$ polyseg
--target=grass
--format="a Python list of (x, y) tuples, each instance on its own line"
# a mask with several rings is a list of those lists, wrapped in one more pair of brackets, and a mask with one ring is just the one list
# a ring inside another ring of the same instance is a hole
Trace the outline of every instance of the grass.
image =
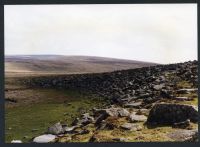
[[(57, 90), (48, 89), (44, 90), (42, 94), (45, 100), (44, 102), (44, 100), (38, 103), (30, 104), (26, 105), (22, 107), (18, 106), (19, 107), (6, 108), (5, 119), (5, 124), (6, 142), (10, 142), (11, 140), (18, 139), (23, 141), (24, 142), (28, 142), (31, 138), (39, 135), (44, 133), (50, 125), (51, 125), (59, 121), (68, 125), (72, 122), (74, 118), (79, 116), (82, 113), (79, 111), (85, 112), (94, 107), (100, 107), (104, 102), (98, 99), (94, 99), (88, 98), (86, 100), (87, 95), (81, 95), (78, 93), (73, 91), (61, 90)], [(68, 97), (66, 102), (71, 104), (70, 105), (62, 102), (63, 101), (58, 101), (51, 96), (55, 95), (55, 94), (60, 97)], [(42, 90), (35, 90), (35, 92), (41, 91)], [(32, 131), (33, 129), (37, 131)]]
[[(140, 123), (135, 123), (133, 124), (138, 124), (142, 126), (144, 128), (140, 131), (131, 131), (120, 129), (120, 127), (115, 128), (112, 130), (105, 130), (107, 129), (102, 130), (94, 131), (94, 135), (96, 139), (95, 142), (115, 142), (111, 139), (116, 138), (123, 138), (127, 139), (127, 142), (171, 142), (175, 141), (173, 139), (168, 137), (168, 133), (174, 132), (175, 131), (180, 129), (178, 128), (173, 128), (170, 126), (158, 126), (153, 128), (149, 128), (145, 127), (143, 122), (138, 122)], [(72, 142), (86, 142), (90, 139), (92, 135), (91, 134), (88, 134), (84, 135), (78, 135), (73, 138)], [(198, 124), (191, 123), (191, 127), (194, 128), (198, 128)], [(120, 126), (123, 121), (124, 120), (122, 120), (123, 119), (119, 120)], [(88, 129), (93, 128), (92, 126), (88, 126), (87, 130)]]

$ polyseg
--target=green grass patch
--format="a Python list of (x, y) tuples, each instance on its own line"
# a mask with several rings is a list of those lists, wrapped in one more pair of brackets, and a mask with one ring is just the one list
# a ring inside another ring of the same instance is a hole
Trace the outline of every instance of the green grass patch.
[[(39, 135), (44, 133), (50, 125), (51, 125), (59, 121), (61, 121), (61, 122), (69, 125), (73, 121), (75, 117), (78, 117), (83, 111), (83, 113), (94, 107), (100, 107), (104, 104), (105, 104), (101, 99), (87, 98), (87, 96), (86, 95), (82, 95), (78, 93), (70, 91), (62, 90), (61, 91), (57, 90), (49, 90), (49, 92), (45, 91), (46, 93), (47, 94), (42, 93), (48, 98), (46, 100), (36, 104), (29, 104), (24, 106), (20, 106), (11, 108), (6, 108), (5, 117), (5, 136), (6, 142), (10, 142), (11, 140), (18, 139), (24, 141), (22, 142), (27, 142), (32, 138)], [(68, 97), (66, 103), (60, 102), (56, 102), (57, 100), (49, 98), (47, 97), (50, 96), (55, 95), (56, 91), (59, 95), (64, 97)]]

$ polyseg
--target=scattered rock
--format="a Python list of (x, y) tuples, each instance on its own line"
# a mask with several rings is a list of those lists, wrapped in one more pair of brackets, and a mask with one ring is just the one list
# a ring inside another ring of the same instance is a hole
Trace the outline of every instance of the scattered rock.
[(121, 128), (127, 130), (134, 131), (138, 131), (142, 130), (142, 127), (140, 125), (131, 123), (126, 123), (122, 125)]
[(73, 127), (63, 127), (64, 133), (70, 133), (74, 131), (75, 128), (76, 130), (76, 126), (71, 126)]
[(53, 142), (56, 138), (56, 136), (51, 134), (45, 134), (34, 138), (33, 141), (33, 142), (38, 143), (46, 143)]
[(93, 123), (94, 122), (94, 118), (93, 117), (88, 114), (90, 113), (86, 113), (82, 115), (82, 119), (80, 120), (80, 124), (85, 125), (90, 124), (88, 123)]
[(79, 132), (77, 134), (81, 135), (90, 133), (90, 131), (86, 129), (84, 129)]
[(134, 111), (129, 117), (131, 122), (145, 122), (147, 119), (147, 117), (143, 115), (136, 115), (136, 114)]
[(177, 128), (182, 128), (182, 129), (186, 128), (190, 126), (190, 120), (188, 118), (187, 120), (182, 122), (176, 123), (174, 123), (172, 127)]
[(48, 128), (48, 133), (50, 134), (59, 135), (57, 134), (62, 134), (64, 131), (62, 126), (60, 122), (57, 123), (52, 126)]
[(193, 100), (193, 98), (183, 97), (175, 97), (172, 99), (179, 101), (189, 101)]
[(110, 116), (113, 117), (125, 117), (129, 116), (130, 112), (129, 114), (129, 111), (123, 108), (116, 108), (112, 107), (107, 109), (102, 109), (98, 110), (96, 109), (94, 113), (95, 113), (95, 115), (99, 114), (99, 115), (96, 119), (95, 124), (98, 124), (103, 120)]
[(73, 126), (80, 125), (80, 123), (79, 125), (80, 119), (79, 118), (75, 118), (71, 125)]
[(154, 85), (153, 88), (154, 90), (158, 90), (157, 91), (162, 89), (165, 85), (163, 84), (159, 84), (161, 85)]
[(188, 91), (185, 89), (180, 89), (175, 92), (178, 94), (188, 94)]
[(140, 109), (135, 113), (138, 115), (143, 115), (148, 116), (149, 114), (149, 110), (147, 109)]
[(168, 135), (170, 138), (176, 141), (182, 141), (191, 142), (198, 141), (198, 130), (178, 130), (176, 131), (168, 134)]
[(140, 108), (142, 104), (141, 100), (140, 102), (134, 102), (123, 105), (128, 108)]
[(120, 117), (126, 117), (130, 115), (129, 111), (127, 110), (122, 108), (122, 110), (121, 108), (118, 112)]
[(11, 143), (22, 143), (22, 141), (20, 140), (12, 140)]

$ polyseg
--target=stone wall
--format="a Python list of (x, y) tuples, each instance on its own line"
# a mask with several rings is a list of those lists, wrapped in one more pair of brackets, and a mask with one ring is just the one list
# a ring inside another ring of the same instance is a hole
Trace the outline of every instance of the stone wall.
[[(27, 78), (23, 78), (19, 80), (28, 86), (32, 87), (53, 88), (60, 88), (76, 90), (86, 92), (90, 92), (97, 95), (102, 97), (111, 99), (116, 102), (117, 102), (123, 99), (138, 98), (155, 98), (163, 96), (163, 92), (164, 93), (169, 96), (171, 87), (178, 81), (182, 80), (186, 80), (193, 83), (194, 87), (197, 87), (197, 61), (181, 63), (177, 64), (163, 65), (159, 65), (150, 67), (146, 67), (135, 69), (125, 70), (106, 73), (89, 74), (71, 75), (44, 76)], [(165, 75), (171, 73), (176, 78), (167, 79)]]

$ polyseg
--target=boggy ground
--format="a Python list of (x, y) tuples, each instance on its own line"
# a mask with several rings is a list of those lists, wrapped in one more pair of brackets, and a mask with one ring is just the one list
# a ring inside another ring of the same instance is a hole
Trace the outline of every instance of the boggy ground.
[[(83, 82), (85, 80), (95, 80), (92, 76), (88, 78), (83, 77), (80, 81), (77, 81), (77, 77), (74, 78), (78, 84), (72, 85), (74, 89), (70, 89), (64, 88), (56, 89), (46, 84), (45, 81), (49, 81), (48, 79), (42, 81), (42, 85), (37, 78), (36, 86), (32, 86), (18, 82), (15, 78), (11, 78), (6, 79), (6, 141), (9, 142), (14, 139), (18, 139), (24, 142), (38, 142), (37, 136), (48, 133), (49, 134), (54, 134), (53, 139), (45, 142), (132, 142), (172, 141), (185, 141), (180, 139), (180, 136), (177, 137), (176, 131), (185, 131), (196, 130), (198, 127), (197, 122), (193, 121), (185, 122), (178, 122), (178, 126), (177, 124), (169, 124), (165, 125), (159, 124), (147, 124), (149, 113), (156, 104), (184, 104), (198, 106), (197, 85), (195, 82), (197, 79), (197, 64), (190, 62), (188, 63), (180, 64), (180, 66), (165, 69), (160, 72), (159, 67), (156, 69), (150, 70), (150, 74), (145, 75), (146, 71), (137, 69), (136, 80), (131, 76), (134, 71), (132, 71), (124, 76), (123, 71), (119, 74), (117, 73), (109, 79), (109, 72), (103, 77), (109, 80), (105, 80), (101, 83), (102, 80), (98, 80), (99, 84)], [(89, 84), (95, 85), (91, 89), (103, 94), (103, 96), (108, 96), (109, 93), (119, 93), (106, 99), (100, 95), (96, 95), (84, 94), (81, 88), (93, 86)], [(106, 111), (111, 108), (123, 109), (123, 116), (118, 116), (118, 110), (115, 112)], [(137, 113), (136, 121), (129, 120), (132, 113)], [(110, 86), (109, 81), (114, 85), (111, 87), (101, 87), (101, 85), (106, 85)], [(76, 88), (76, 86), (81, 84), (82, 81), (85, 86)], [(74, 121), (76, 117), (80, 118), (78, 122)], [(117, 83), (113, 80), (118, 76)], [(191, 140), (187, 135), (185, 140)], [(191, 136), (193, 132), (189, 132), (189, 137)], [(146, 80), (153, 80), (153, 82), (149, 82)], [(116, 84), (120, 88), (116, 89)], [(121, 96), (119, 100), (116, 96)], [(101, 113), (97, 115), (99, 109)], [(184, 123), (184, 125), (180, 125), (179, 123)], [(125, 84), (125, 88), (121, 84)], [(52, 128), (49, 131), (48, 127)], [(58, 85), (60, 83), (55, 81)], [(197, 112), (195, 108), (195, 115)], [(175, 132), (175, 138), (173, 136)], [(116, 90), (113, 92), (112, 89)], [(126, 124), (123, 128), (122, 126)]]

